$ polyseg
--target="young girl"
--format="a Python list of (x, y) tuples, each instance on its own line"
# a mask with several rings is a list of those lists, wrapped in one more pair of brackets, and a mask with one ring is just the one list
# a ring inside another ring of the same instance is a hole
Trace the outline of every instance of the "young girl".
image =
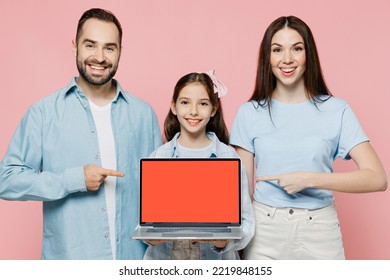
[[(193, 158), (212, 157), (239, 158), (234, 149), (228, 146), (228, 132), (224, 120), (220, 101), (220, 97), (226, 94), (227, 88), (215, 78), (213, 70), (206, 73), (191, 73), (184, 76), (178, 81), (175, 87), (170, 110), (164, 124), (165, 137), (168, 142), (152, 153), (150, 157), (182, 157)], [(200, 241), (184, 240), (173, 241), (151, 240), (146, 241), (149, 245), (144, 258), (149, 259), (239, 259), (237, 251), (244, 248), (248, 244), (254, 233), (254, 216), (250, 201), (245, 171), (243, 167), (241, 172), (242, 184), (242, 223), (245, 236), (242, 240), (231, 241), (221, 240)]]
[[(378, 158), (350, 107), (344, 100), (331, 96), (324, 81), (314, 40), (309, 27), (301, 20), (293, 16), (277, 18), (266, 30), (261, 44), (255, 89), (249, 101), (239, 108), (231, 132), (231, 144), (235, 146), (245, 165), (248, 176), (250, 192), (253, 196), (256, 221), (256, 234), (244, 252), (245, 259), (344, 259), (344, 249), (332, 191), (356, 193), (379, 191), (385, 190), (387, 186), (386, 174)], [(338, 157), (354, 160), (358, 168), (353, 172), (333, 173), (333, 161)], [(254, 159), (256, 159), (256, 170), (257, 182), (254, 190)]]

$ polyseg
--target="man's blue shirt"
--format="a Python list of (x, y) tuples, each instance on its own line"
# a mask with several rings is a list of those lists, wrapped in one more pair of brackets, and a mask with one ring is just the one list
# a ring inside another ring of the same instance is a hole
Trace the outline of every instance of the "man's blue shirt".
[[(0, 198), (8, 200), (32, 200), (43, 201), (43, 234), (42, 259), (112, 259), (104, 186), (94, 193), (86, 190), (83, 167), (88, 164), (101, 165), (97, 135), (88, 100), (74, 78), (65, 88), (41, 100), (31, 107), (23, 118), (0, 165)], [(116, 233), (117, 259), (142, 259), (145, 251), (145, 245), (140, 241), (129, 239), (138, 222), (139, 158), (147, 156), (161, 144), (161, 136), (158, 121), (152, 108), (145, 102), (134, 96), (124, 92), (115, 80), (117, 90), (116, 96), (112, 103), (111, 115), (117, 162), (117, 170), (124, 172), (125, 176), (117, 178), (116, 193)]]

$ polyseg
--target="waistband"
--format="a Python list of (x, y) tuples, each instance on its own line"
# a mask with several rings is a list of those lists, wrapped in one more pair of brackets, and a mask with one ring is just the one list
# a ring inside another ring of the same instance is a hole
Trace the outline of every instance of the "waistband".
[(253, 205), (254, 209), (262, 212), (270, 218), (274, 218), (275, 215), (287, 217), (285, 218), (289, 219), (304, 218), (311, 221), (314, 216), (322, 215), (326, 215), (335, 213), (335, 207), (334, 203), (331, 204), (322, 208), (314, 209), (295, 208), (293, 207), (277, 208), (273, 207), (253, 201)]

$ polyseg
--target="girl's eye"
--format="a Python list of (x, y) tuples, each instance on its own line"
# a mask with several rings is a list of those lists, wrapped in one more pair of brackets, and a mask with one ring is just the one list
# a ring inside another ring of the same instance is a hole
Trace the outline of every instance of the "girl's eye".
[(188, 101), (182, 100), (180, 103), (180, 104), (187, 105), (188, 103)]
[(210, 104), (207, 102), (201, 102), (201, 104), (200, 102), (201, 106), (208, 106)]
[(282, 51), (280, 48), (275, 48), (271, 50), (273, 51), (271, 52), (278, 53)]

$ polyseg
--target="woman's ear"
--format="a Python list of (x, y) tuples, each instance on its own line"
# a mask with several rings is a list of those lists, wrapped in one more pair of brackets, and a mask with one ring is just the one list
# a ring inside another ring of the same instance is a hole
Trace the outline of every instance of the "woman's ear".
[(177, 115), (175, 106), (175, 102), (173, 100), (171, 103), (171, 112), (175, 115)]

